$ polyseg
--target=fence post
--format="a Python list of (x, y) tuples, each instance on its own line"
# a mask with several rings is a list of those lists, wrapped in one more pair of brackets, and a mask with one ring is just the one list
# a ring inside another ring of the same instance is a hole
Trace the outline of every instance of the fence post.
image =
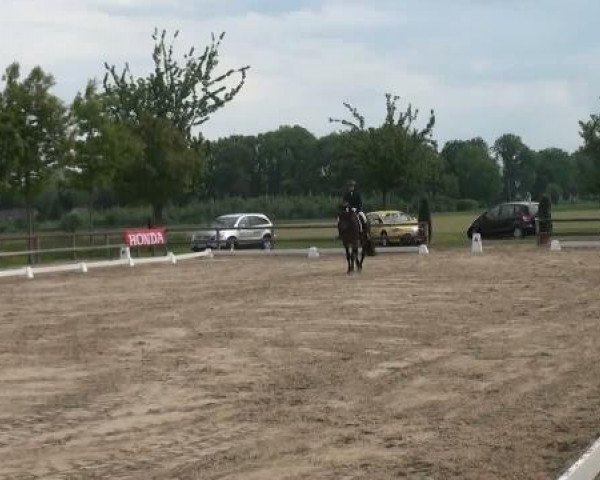
[(72, 242), (73, 256), (73, 260), (77, 260), (76, 245), (76, 235), (74, 232), (72, 235)]
[(429, 245), (430, 240), (429, 237), (429, 222), (418, 222), (418, 227), (420, 231), (421, 231), (426, 245)]
[(40, 239), (39, 235), (36, 234), (35, 238), (34, 236), (35, 241), (36, 253), (37, 263), (40, 264), (41, 262), (41, 254), (40, 249), (41, 251), (40, 244)]
[(217, 226), (216, 231), (216, 245), (218, 251), (220, 248), (220, 230)]
[(105, 242), (107, 254), (107, 257), (110, 258), (109, 238), (109, 237), (107, 233), (105, 233)]

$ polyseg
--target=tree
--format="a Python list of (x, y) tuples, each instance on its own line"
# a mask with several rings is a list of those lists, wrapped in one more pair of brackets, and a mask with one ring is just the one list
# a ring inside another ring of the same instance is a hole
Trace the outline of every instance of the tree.
[(502, 189), (502, 182), (498, 165), (489, 153), (489, 147), (483, 139), (478, 138), (465, 141), (458, 140), (447, 142), (442, 150), (441, 155), (444, 159), (449, 172), (456, 177), (460, 197), (472, 199), (488, 204), (496, 201)]
[(339, 194), (348, 179), (353, 178), (363, 178), (362, 165), (352, 153), (349, 138), (352, 134), (348, 132), (334, 132), (317, 140), (317, 147), (318, 168), (321, 178), (321, 192), (331, 194)]
[(313, 134), (304, 128), (297, 126), (282, 126), (278, 130), (266, 133), (258, 136), (258, 153), (261, 170), (264, 174), (268, 194), (282, 194), (289, 195), (310, 194), (319, 188), (320, 180), (322, 176), (317, 155), (317, 141)]
[[(240, 92), (245, 82), (248, 66), (217, 73), (219, 62), (219, 50), (224, 33), (216, 39), (213, 34), (211, 43), (199, 54), (195, 54), (195, 48), (191, 48), (184, 56), (183, 66), (175, 59), (173, 44), (178, 35), (176, 31), (171, 42), (167, 44), (165, 30), (160, 35), (156, 29), (153, 37), (155, 43), (152, 56), (155, 70), (145, 77), (134, 78), (127, 63), (121, 72), (117, 72), (116, 67), (105, 64), (106, 72), (104, 83), (105, 92), (110, 99), (109, 110), (113, 118), (134, 128), (146, 145), (146, 167), (137, 161), (135, 170), (142, 168), (148, 175), (128, 176), (134, 184), (131, 192), (161, 191), (161, 198), (153, 203), (155, 221), (160, 223), (163, 208), (169, 200), (167, 193), (181, 191), (191, 188), (190, 175), (170, 176), (169, 163), (177, 162), (177, 167), (195, 174), (202, 170), (198, 164), (201, 158), (203, 140), (198, 128), (208, 120), (212, 114), (222, 108)], [(182, 146), (196, 151), (192, 153), (183, 155)], [(236, 74), (239, 78), (232, 87), (228, 87)], [(173, 155), (176, 150), (182, 154), (176, 161)], [(165, 145), (158, 145), (158, 140), (165, 141)], [(166, 176), (155, 174), (164, 171)], [(175, 131), (179, 132), (181, 138), (177, 138)]]
[(83, 94), (79, 93), (76, 97), (71, 108), (71, 135), (73, 148), (67, 166), (71, 184), (88, 193), (89, 224), (90, 231), (93, 227), (93, 203), (95, 195), (101, 190), (115, 183), (120, 166), (128, 165), (137, 157), (143, 156), (143, 144), (127, 124), (119, 124), (107, 114), (107, 97), (98, 93), (95, 82), (89, 82)]
[[(535, 198), (539, 198), (544, 193), (551, 193), (549, 186), (554, 184), (551, 190), (554, 192), (560, 191), (565, 197), (574, 194), (577, 189), (575, 183), (575, 163), (567, 151), (556, 148), (547, 148), (536, 153), (537, 160), (536, 177), (532, 192)], [(556, 199), (551, 196), (554, 204)]]
[(600, 114), (592, 114), (587, 122), (580, 121), (580, 134), (584, 142), (581, 153), (591, 161), (587, 163), (588, 169), (587, 185), (590, 192), (596, 194), (600, 193)]
[(336, 119), (330, 118), (330, 122), (338, 123), (350, 129), (350, 138), (354, 153), (362, 164), (367, 183), (374, 189), (381, 192), (383, 206), (387, 205), (387, 196), (389, 192), (398, 188), (411, 189), (423, 180), (423, 170), (419, 165), (422, 159), (427, 152), (427, 147), (435, 147), (435, 142), (432, 138), (432, 133), (435, 122), (435, 117), (432, 109), (427, 125), (421, 129), (416, 127), (415, 123), (418, 117), (418, 111), (409, 104), (406, 110), (398, 112), (397, 102), (400, 98), (386, 93), (386, 114), (383, 124), (376, 128), (365, 128), (365, 118), (350, 104), (344, 103), (345, 108), (351, 113), (352, 120)]
[(261, 193), (253, 190), (256, 186), (252, 184), (258, 181), (254, 179), (256, 172), (256, 155), (255, 151), (256, 143), (256, 137), (231, 136), (212, 143), (208, 160), (208, 182), (210, 186), (210, 193), (216, 197), (220, 197), (232, 195), (239, 196), (246, 196)]
[(535, 161), (534, 154), (523, 142), (520, 137), (513, 134), (505, 134), (496, 140), (493, 147), (493, 150), (503, 167), (504, 192), (507, 200), (510, 201), (519, 196), (523, 197), (525, 193), (531, 191), (535, 177)]
[(144, 203), (153, 206), (153, 224), (162, 222), (164, 208), (172, 198), (181, 192), (190, 190), (194, 179), (194, 166), (198, 164), (200, 153), (195, 149), (189, 147), (183, 134), (167, 120), (150, 116), (143, 116), (140, 120), (139, 126), (135, 131), (142, 144), (142, 155), (125, 158), (119, 166), (118, 175), (114, 178), (115, 188), (120, 197), (130, 203)]
[(54, 78), (39, 67), (34, 67), (26, 78), (21, 80), (19, 63), (13, 63), (6, 70), (1, 80), (6, 84), (0, 96), (0, 164), (8, 185), (22, 196), (26, 204), (30, 242), (33, 231), (32, 205), (36, 196), (40, 191), (49, 175), (58, 166), (66, 148), (66, 113), (61, 101), (49, 91), (54, 85)]

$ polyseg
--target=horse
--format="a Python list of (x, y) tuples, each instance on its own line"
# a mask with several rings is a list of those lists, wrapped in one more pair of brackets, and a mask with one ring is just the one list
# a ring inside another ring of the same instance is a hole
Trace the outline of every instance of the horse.
[[(361, 232), (360, 221), (356, 212), (347, 207), (342, 207), (339, 212), (338, 217), (338, 229), (339, 237), (344, 245), (348, 267), (347, 273), (350, 274), (354, 272), (356, 266), (356, 271), (360, 273), (362, 271), (362, 267), (365, 255), (374, 256), (375, 252), (372, 241), (368, 234), (368, 224)], [(359, 243), (361, 248), (359, 257)]]

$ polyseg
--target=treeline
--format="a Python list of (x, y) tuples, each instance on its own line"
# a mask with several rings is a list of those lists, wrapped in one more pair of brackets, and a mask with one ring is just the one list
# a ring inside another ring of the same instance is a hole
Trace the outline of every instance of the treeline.
[(85, 223), (110, 226), (139, 222), (142, 214), (152, 223), (174, 222), (197, 223), (212, 215), (234, 210), (261, 210), (280, 218), (310, 218), (333, 215), (346, 179), (355, 178), (366, 195), (369, 208), (392, 206), (414, 210), (418, 199), (426, 195), (435, 210), (470, 210), (505, 199), (537, 198), (547, 192), (555, 203), (597, 196), (600, 192), (600, 122), (595, 114), (579, 125), (584, 145), (573, 154), (553, 147), (535, 152), (514, 134), (503, 135), (490, 145), (480, 138), (451, 141), (440, 147), (434, 139), (435, 116), (432, 110), (423, 123), (411, 104), (402, 109), (398, 97), (387, 95), (381, 123), (371, 128), (355, 106), (345, 104), (350, 117), (329, 120), (341, 129), (320, 139), (301, 126), (283, 126), (274, 131), (251, 136), (236, 135), (209, 142), (201, 136), (202, 125), (242, 91), (249, 66), (217, 72), (222, 34), (197, 53), (192, 47), (178, 63), (165, 33), (154, 32), (153, 72), (143, 77), (134, 77), (127, 64), (122, 70), (106, 63), (103, 84), (92, 82), (67, 106), (52, 93), (54, 78), (37, 66), (24, 78), (17, 62), (6, 69), (0, 94), (0, 211), (23, 206), (27, 212), (26, 222), (32, 230), (35, 211), (39, 221), (62, 219), (64, 229), (81, 227), (83, 210), (89, 215)]

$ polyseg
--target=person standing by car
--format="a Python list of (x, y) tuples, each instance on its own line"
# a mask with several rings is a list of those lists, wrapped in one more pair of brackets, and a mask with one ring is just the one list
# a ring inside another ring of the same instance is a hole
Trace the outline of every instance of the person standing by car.
[(363, 204), (361, 195), (356, 188), (356, 181), (352, 180), (348, 180), (346, 192), (344, 193), (343, 200), (343, 204), (347, 206), (357, 213), (361, 224), (361, 229), (368, 234), (368, 227), (367, 220), (366, 216), (363, 211)]

